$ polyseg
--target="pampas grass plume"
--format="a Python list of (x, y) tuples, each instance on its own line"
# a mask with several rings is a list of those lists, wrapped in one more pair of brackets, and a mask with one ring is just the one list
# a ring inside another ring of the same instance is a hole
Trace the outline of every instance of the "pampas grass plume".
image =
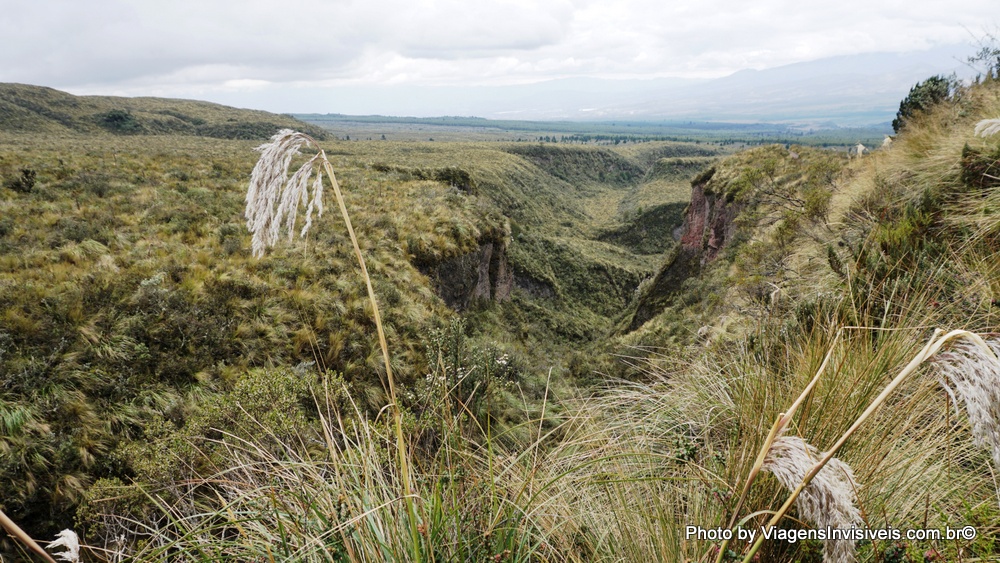
[(1000, 359), (1000, 338), (995, 337), (984, 339), (992, 354), (973, 343), (964, 341), (957, 344), (948, 351), (937, 356), (935, 362), (942, 376), (942, 384), (957, 404), (956, 394), (965, 405), (975, 443), (980, 446), (990, 447), (996, 468), (1000, 471)]
[[(860, 525), (862, 521), (860, 512), (856, 505), (857, 497), (857, 486), (851, 466), (833, 457), (809, 483), (796, 499), (795, 504), (801, 517), (820, 528), (833, 528), (848, 529)], [(816, 448), (801, 438), (792, 436), (781, 436), (774, 441), (763, 464), (763, 469), (773, 474), (783, 486), (792, 491), (799, 485), (821, 456)], [(824, 544), (824, 563), (853, 563), (856, 559), (854, 540), (827, 540)]]
[(322, 172), (318, 169), (310, 191), (310, 179), (321, 158), (319, 152), (302, 165), (289, 179), (288, 174), (292, 159), (302, 146), (316, 145), (310, 136), (288, 129), (282, 129), (267, 142), (255, 149), (262, 153), (252, 172), (246, 199), (245, 215), (248, 229), (252, 234), (252, 252), (255, 257), (261, 257), (266, 249), (275, 245), (279, 237), (283, 224), (287, 231), (289, 239), (293, 238), (299, 206), (307, 205), (305, 224), (299, 235), (304, 237), (312, 223), (312, 214), (314, 210), (321, 216), (323, 211), (322, 198)]
[(51, 549), (58, 547), (64, 547), (66, 551), (55, 554), (58, 559), (72, 563), (79, 563), (80, 559), (80, 544), (78, 535), (70, 529), (65, 529), (57, 535), (57, 539), (48, 543), (48, 548)]
[(974, 132), (976, 136), (987, 137), (1000, 133), (1000, 118), (995, 118), (993, 119), (985, 119), (978, 122), (975, 128)]

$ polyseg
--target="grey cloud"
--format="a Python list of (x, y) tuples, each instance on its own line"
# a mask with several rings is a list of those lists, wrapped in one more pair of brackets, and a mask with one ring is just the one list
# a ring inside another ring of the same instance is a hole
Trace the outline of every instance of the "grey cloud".
[(0, 50), (0, 81), (17, 81), (91, 92), (181, 92), (220, 96), (240, 85), (272, 83), (265, 89), (255, 88), (256, 96), (278, 99), (283, 88), (291, 100), (303, 99), (307, 90), (315, 97), (349, 84), (504, 84), (570, 77), (722, 76), (744, 68), (763, 68), (838, 55), (875, 51), (904, 52), (968, 39), (981, 23), (995, 20), (994, 0), (911, 1), (857, 0), (803, 4), (800, 0), (704, 0), (699, 3), (652, 0), (475, 0), (240, 0), (50, 0), (9, 2), (0, 25), (6, 48)]

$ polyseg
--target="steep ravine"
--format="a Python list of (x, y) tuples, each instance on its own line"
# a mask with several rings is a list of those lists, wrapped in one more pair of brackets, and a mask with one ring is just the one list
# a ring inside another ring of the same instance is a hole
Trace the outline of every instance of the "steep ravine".
[(736, 229), (734, 220), (745, 206), (720, 193), (705, 190), (717, 170), (713, 166), (692, 181), (691, 200), (684, 214), (683, 224), (678, 232), (678, 244), (669, 256), (647, 290), (639, 296), (635, 312), (628, 326), (628, 331), (636, 330), (663, 310), (673, 299), (679, 291), (684, 280), (699, 274), (703, 266), (715, 259), (720, 251), (733, 236)]

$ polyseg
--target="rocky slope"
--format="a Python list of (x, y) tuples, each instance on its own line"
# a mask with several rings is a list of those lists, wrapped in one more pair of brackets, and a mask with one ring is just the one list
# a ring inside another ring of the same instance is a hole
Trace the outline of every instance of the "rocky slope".
[[(725, 159), (707, 168), (692, 180), (691, 199), (685, 211), (682, 226), (676, 233), (677, 244), (657, 273), (639, 294), (625, 331), (634, 331), (669, 308), (679, 304), (676, 298), (691, 291), (686, 281), (706, 276), (726, 277), (727, 292), (736, 286), (757, 298), (770, 296), (782, 284), (790, 239), (804, 225), (823, 221), (833, 193), (833, 177), (846, 160), (836, 153), (801, 147), (784, 148), (778, 144), (748, 150)], [(712, 265), (724, 257), (727, 265), (735, 266), (733, 271)], [(743, 247), (749, 248), (752, 252), (742, 252)]]

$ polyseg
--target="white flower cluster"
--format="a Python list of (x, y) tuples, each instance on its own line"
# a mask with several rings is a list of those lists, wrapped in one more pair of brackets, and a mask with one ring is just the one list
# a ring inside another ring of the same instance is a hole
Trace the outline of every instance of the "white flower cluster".
[(163, 283), (166, 278), (166, 274), (161, 271), (149, 278), (144, 279), (140, 281), (140, 287), (144, 287), (143, 288), (152, 286), (154, 287), (159, 286)]
[(446, 376), (442, 374), (443, 375), (436, 375), (432, 373), (425, 374), (425, 379), (427, 383), (433, 386), (438, 386), (446, 384)]

